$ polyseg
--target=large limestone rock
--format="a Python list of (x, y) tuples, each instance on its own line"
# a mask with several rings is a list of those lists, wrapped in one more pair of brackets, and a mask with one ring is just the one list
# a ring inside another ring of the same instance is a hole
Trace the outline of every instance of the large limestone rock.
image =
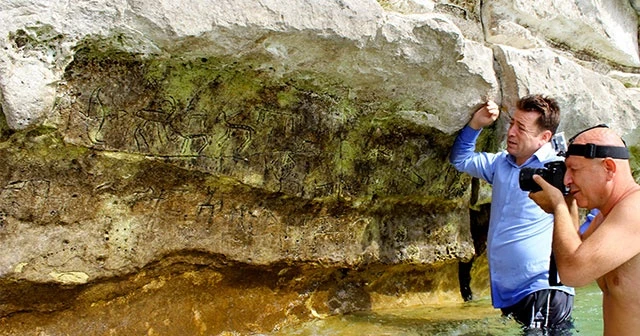
[[(543, 48), (523, 50), (505, 46), (496, 46), (494, 50), (496, 57), (502, 65), (503, 93), (509, 96), (522, 96), (531, 92), (548, 92), (557, 99), (563, 112), (559, 130), (570, 136), (590, 126), (605, 123), (620, 132), (629, 143), (638, 145), (639, 137), (637, 127), (640, 111), (639, 90), (626, 88), (634, 85), (634, 81), (623, 79), (635, 77), (633, 75), (616, 77), (612, 74), (602, 74), (585, 67), (561, 54)], [(514, 107), (505, 102), (505, 106)]]
[[(0, 0), (0, 99), (2, 114), (0, 129), (0, 246), (5, 252), (0, 258), (0, 335), (15, 335), (33, 329), (45, 334), (177, 334), (206, 334), (262, 332), (326, 315), (428, 302), (457, 290), (456, 263), (475, 254), (469, 230), (468, 177), (457, 173), (446, 161), (455, 132), (466, 123), (472, 111), (489, 98), (500, 102), (507, 114), (519, 96), (542, 92), (558, 99), (564, 114), (560, 130), (569, 134), (603, 121), (622, 133), (630, 146), (638, 145), (637, 121), (640, 116), (636, 2), (548, 1), (543, 7), (505, 1), (174, 1), (54, 1)], [(498, 150), (505, 123), (484, 131), (478, 148)]]
[(546, 46), (550, 43), (567, 47), (576, 52), (582, 52), (613, 61), (619, 64), (636, 67), (640, 65), (637, 36), (637, 14), (628, 0), (598, 1), (593, 0), (583, 1), (565, 1), (549, 0), (533, 2), (499, 0), (497, 1), (488, 1), (484, 7), (487, 41), (499, 44), (506, 44), (519, 48), (528, 48)]

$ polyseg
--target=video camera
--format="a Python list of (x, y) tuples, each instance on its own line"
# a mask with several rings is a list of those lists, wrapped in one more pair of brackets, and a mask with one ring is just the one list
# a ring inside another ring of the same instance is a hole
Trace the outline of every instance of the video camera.
[[(545, 163), (543, 168), (521, 168), (519, 176), (519, 183), (521, 190), (525, 191), (536, 192), (542, 190), (540, 186), (533, 180), (533, 175), (539, 175), (546, 181), (561, 191), (562, 191), (563, 195), (568, 195), (569, 191), (563, 182), (566, 169), (564, 161), (559, 160)], [(561, 156), (565, 154), (567, 150), (566, 140), (563, 131), (553, 136), (551, 141), (552, 145), (556, 151), (557, 155)]]

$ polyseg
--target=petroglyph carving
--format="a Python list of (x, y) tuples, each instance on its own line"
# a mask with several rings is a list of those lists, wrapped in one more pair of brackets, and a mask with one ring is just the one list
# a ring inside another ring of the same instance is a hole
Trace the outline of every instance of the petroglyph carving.
[(104, 146), (105, 142), (104, 136), (105, 128), (108, 124), (112, 123), (118, 119), (123, 115), (129, 114), (123, 110), (117, 110), (114, 112), (108, 104), (106, 104), (104, 99), (102, 96), (102, 88), (98, 87), (91, 92), (85, 112), (81, 112), (83, 119), (83, 126), (91, 145)]
[(296, 165), (296, 162), (290, 151), (281, 153), (280, 157), (273, 160), (270, 164), (272, 167), (274, 176), (277, 180), (279, 184), (278, 192), (282, 192), (283, 187), (287, 180), (291, 175)]
[(224, 112), (220, 121), (216, 121), (218, 117), (213, 118), (214, 114), (200, 106), (199, 102), (217, 86), (216, 79), (198, 88), (186, 103), (181, 103), (171, 96), (165, 99), (153, 98), (144, 108), (139, 108), (132, 113), (112, 104), (108, 104), (103, 97), (102, 88), (96, 88), (90, 94), (85, 111), (81, 112), (82, 122), (91, 145), (105, 145), (104, 133), (106, 126), (117, 118), (128, 117), (119, 121), (114, 125), (112, 131), (123, 133), (121, 138), (129, 127), (133, 127), (133, 146), (138, 152), (166, 156), (179, 156), (194, 157), (201, 156), (210, 144), (212, 122), (221, 122), (225, 129), (224, 138), (230, 138), (234, 130), (239, 130), (245, 133), (244, 139), (234, 153), (242, 152), (248, 145), (255, 130), (250, 126), (238, 123), (231, 122)]
[(190, 98), (184, 109), (179, 112), (171, 119), (169, 124), (172, 131), (181, 139), (180, 154), (183, 156), (200, 156), (210, 144), (209, 136), (210, 128), (207, 124), (208, 119), (211, 114), (206, 111), (202, 111), (198, 109), (198, 105), (205, 93), (210, 93), (210, 90), (214, 88), (219, 84), (216, 77), (216, 79), (197, 89), (195, 94)]
[(414, 170), (412, 169), (411, 171), (407, 173), (409, 175), (403, 175), (406, 179), (413, 183), (418, 188), (419, 188), (425, 185), (426, 181), (425, 179)]
[(231, 118), (232, 119), (241, 113), (228, 117), (226, 112), (222, 111), (220, 114), (226, 128), (224, 134), (220, 138), (218, 143), (220, 145), (226, 142), (239, 131), (243, 135), (241, 136), (242, 140), (241, 142), (234, 150), (234, 158), (239, 159), (248, 160), (240, 156), (240, 155), (249, 145), (252, 139), (253, 134), (256, 132), (254, 128), (250, 126), (245, 124), (235, 123), (230, 122)]
[(99, 143), (103, 143), (101, 136), (101, 132), (105, 122), (105, 110), (104, 105), (100, 96), (101, 87), (93, 90), (89, 98), (89, 102), (87, 108), (85, 116), (90, 120), (98, 120), (98, 127), (94, 130), (87, 128), (87, 135), (90, 141), (94, 144)]
[(213, 217), (217, 212), (221, 212), (224, 204), (223, 199), (214, 200), (214, 196), (215, 192), (214, 190), (208, 189), (207, 194), (207, 200), (204, 202), (198, 205), (197, 210), (197, 215), (196, 213), (197, 218), (206, 218), (206, 223), (211, 225), (213, 221)]
[(145, 152), (150, 152), (152, 149), (151, 139), (157, 140), (161, 145), (165, 145), (170, 142), (167, 129), (171, 118), (176, 110), (176, 103), (173, 97), (161, 101), (158, 105), (136, 111), (133, 115), (138, 119), (134, 132), (134, 138), (138, 151)]

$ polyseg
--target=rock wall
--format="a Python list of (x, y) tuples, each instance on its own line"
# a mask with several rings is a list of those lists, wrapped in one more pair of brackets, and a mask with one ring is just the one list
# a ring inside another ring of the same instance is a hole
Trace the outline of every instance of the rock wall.
[[(456, 172), (446, 161), (455, 133), (485, 99), (494, 99), (510, 112), (518, 96), (541, 92), (557, 98), (563, 113), (560, 129), (569, 135), (601, 121), (621, 132), (634, 153), (640, 138), (636, 126), (640, 113), (637, 1), (539, 1), (529, 4), (503, 0), (281, 1), (54, 1), (0, 0), (0, 99), (2, 111), (0, 126), (0, 245), (6, 253), (0, 257), (0, 335), (18, 334), (35, 329), (48, 334), (79, 334), (141, 333), (171, 335), (182, 329), (199, 336), (227, 332), (261, 332), (331, 314), (452, 299), (457, 290), (457, 262), (471, 259), (475, 253), (469, 226), (469, 178)], [(506, 123), (502, 121), (482, 134), (479, 149), (499, 150)]]

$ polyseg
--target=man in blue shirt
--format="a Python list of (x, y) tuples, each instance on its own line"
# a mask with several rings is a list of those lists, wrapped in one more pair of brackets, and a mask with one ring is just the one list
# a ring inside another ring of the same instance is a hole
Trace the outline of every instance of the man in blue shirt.
[(545, 212), (528, 197), (529, 193), (519, 188), (519, 170), (524, 167), (541, 168), (547, 162), (559, 160), (550, 142), (559, 125), (560, 113), (556, 100), (540, 95), (530, 95), (519, 100), (515, 111), (510, 118), (510, 125), (507, 134), (507, 150), (497, 153), (475, 152), (476, 141), (482, 129), (494, 123), (500, 113), (498, 105), (491, 101), (476, 111), (469, 122), (459, 133), (453, 145), (450, 160), (457, 170), (485, 180), (492, 185), (492, 200), (487, 245), (492, 298), (493, 306), (502, 310), (503, 314), (511, 316), (526, 328), (535, 329), (560, 330), (570, 328), (574, 289), (569, 287), (549, 285), (549, 273), (553, 228), (553, 216)]

